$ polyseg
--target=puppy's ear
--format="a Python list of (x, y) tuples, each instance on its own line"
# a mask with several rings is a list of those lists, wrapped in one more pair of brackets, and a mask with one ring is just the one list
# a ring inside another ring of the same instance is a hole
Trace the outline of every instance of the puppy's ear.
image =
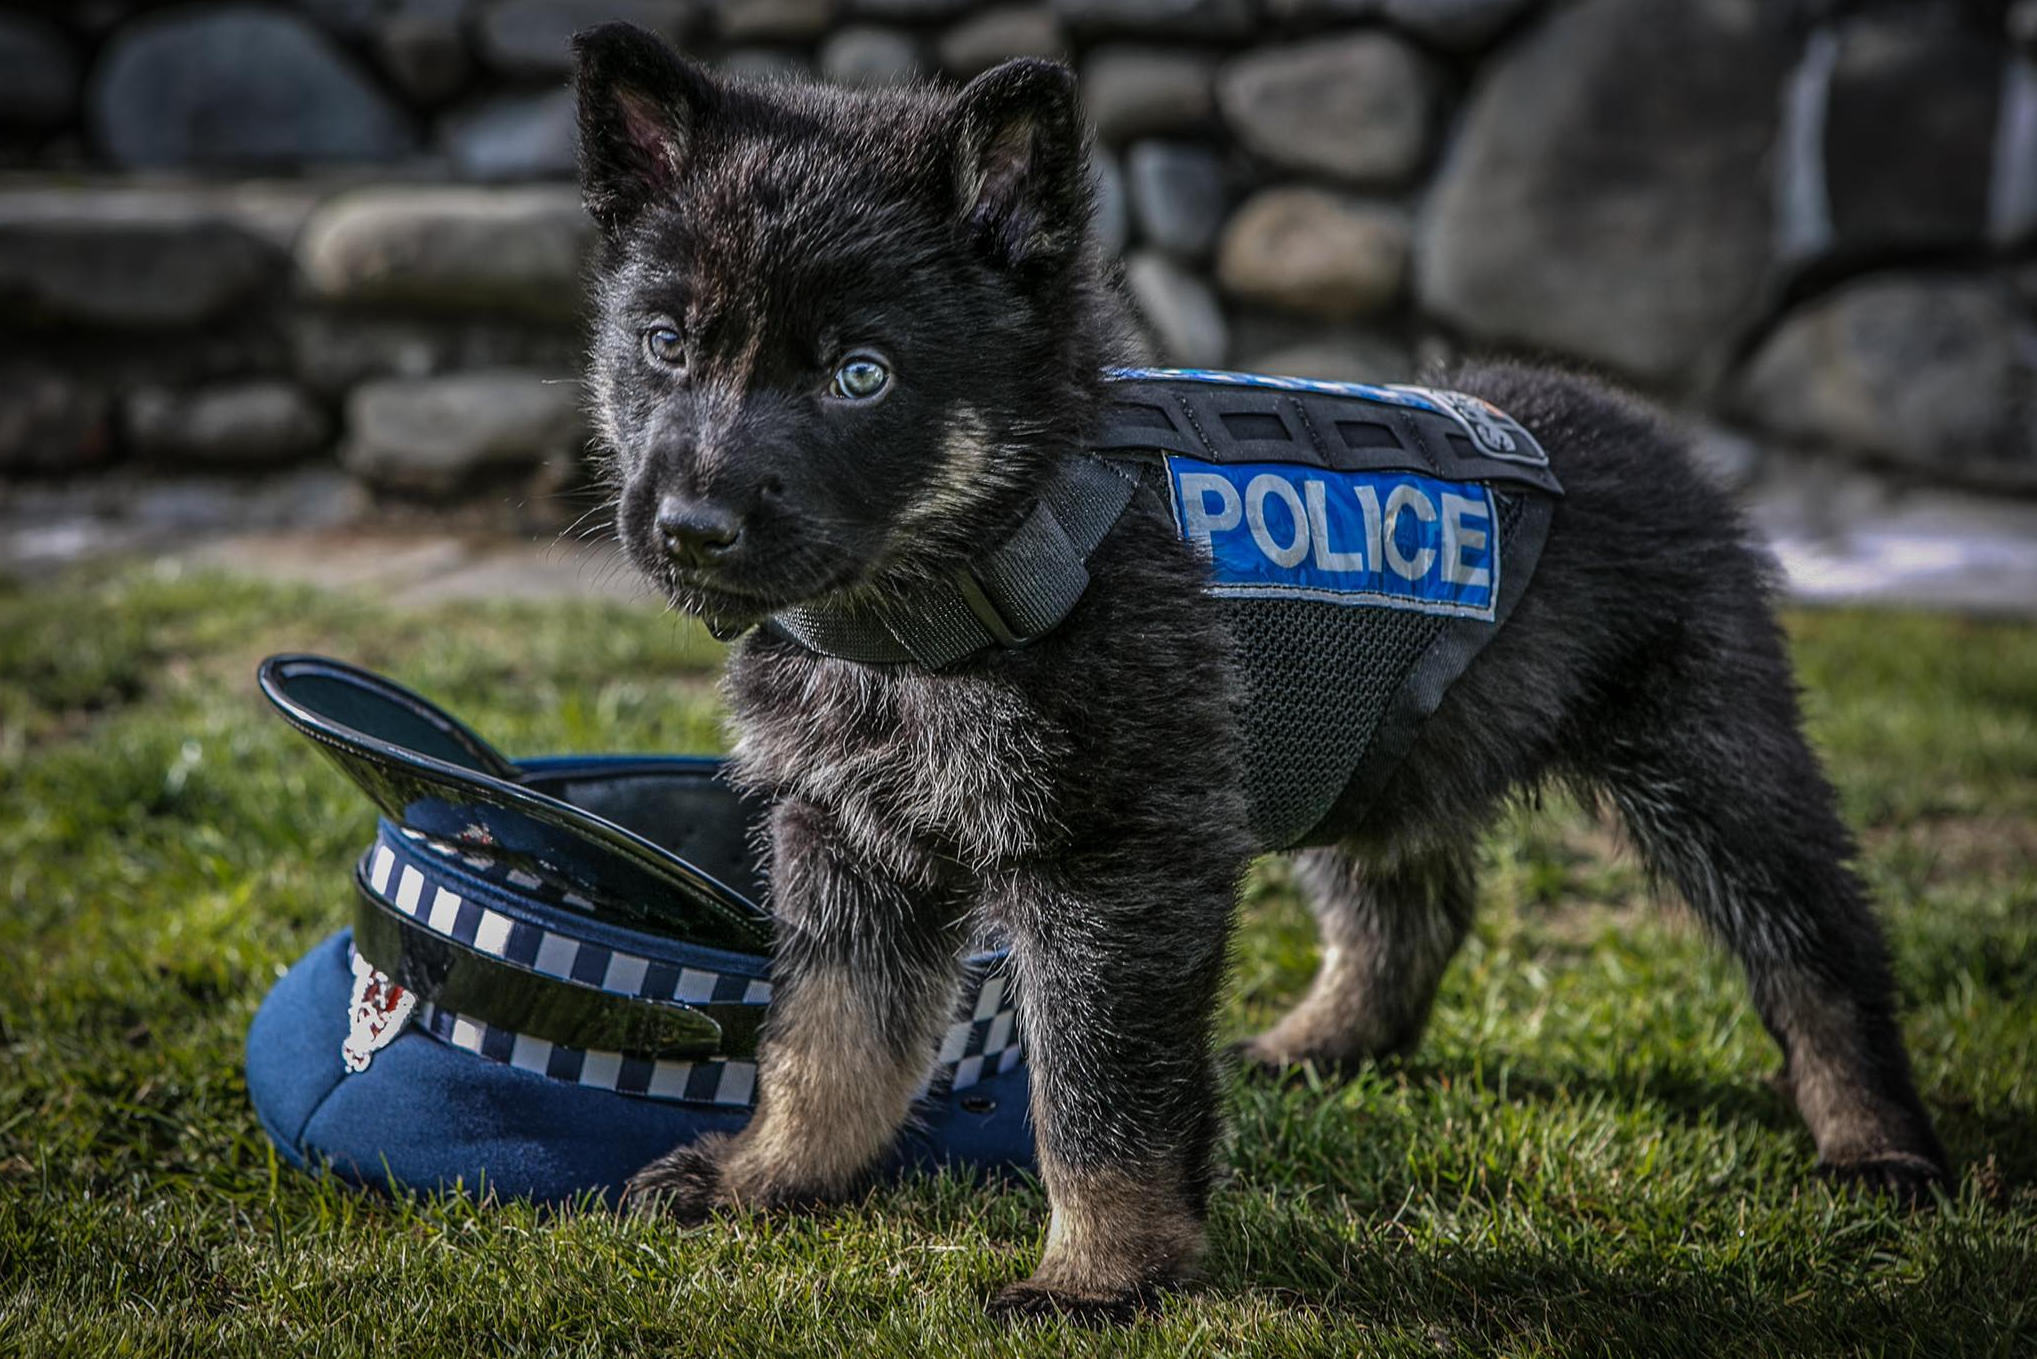
[(652, 199), (671, 191), (683, 173), (702, 124), (719, 102), (720, 92), (711, 76), (673, 51), (663, 40), (630, 24), (614, 22), (584, 30), (573, 36), (579, 141), (579, 167), (584, 206), (606, 234), (617, 235)]
[(960, 93), (950, 117), (954, 189), (961, 222), (975, 243), (1008, 267), (1025, 268), (1063, 262), (1078, 251), (1088, 217), (1088, 187), (1083, 171), (1083, 132), (1073, 73), (1064, 65), (1039, 59), (1014, 59), (975, 78)]

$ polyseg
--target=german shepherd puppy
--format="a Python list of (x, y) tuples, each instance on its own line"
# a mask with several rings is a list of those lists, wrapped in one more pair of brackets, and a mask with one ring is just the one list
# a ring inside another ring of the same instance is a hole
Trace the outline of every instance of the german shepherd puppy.
[[(636, 1176), (631, 1194), (689, 1221), (727, 1205), (766, 1208), (836, 1199), (855, 1190), (890, 1147), (931, 1065), (957, 990), (957, 947), (979, 929), (1009, 940), (1051, 1223), (1037, 1270), (991, 1298), (994, 1310), (1123, 1313), (1193, 1270), (1202, 1251), (1220, 1115), (1213, 1023), (1239, 880), (1248, 860), (1230, 641), (1204, 593), (1205, 568), (1157, 504), (1137, 499), (1089, 562), (1092, 585), (1060, 627), (1025, 649), (992, 648), (944, 670), (830, 659), (767, 630), (745, 631), (728, 660), (737, 780), (769, 799), (768, 868), (778, 952), (754, 1118), (742, 1133), (681, 1146)], [(781, 608), (818, 599), (880, 601), (958, 567), (1011, 532), (1056, 464), (1081, 450), (1128, 328), (1092, 238), (1083, 121), (1067, 68), (1014, 60), (952, 92), (745, 85), (708, 74), (639, 29), (609, 24), (575, 39), (583, 198), (601, 233), (590, 385), (625, 551), (677, 606), (731, 635)], [(1651, 869), (1676, 887), (1742, 963), (1825, 1172), (1915, 1195), (1948, 1173), (1898, 1035), (1887, 962), (1827, 780), (1801, 734), (1789, 661), (1767, 601), (1767, 568), (1731, 504), (1691, 469), (1681, 435), (1646, 407), (1576, 378), (1506, 366), (1463, 368), (1436, 381), (1494, 402), (1538, 436), (1564, 484), (1533, 583), (1365, 811), (1299, 860), (1325, 944), (1319, 975), (1297, 1009), (1242, 1050), (1252, 1064), (1342, 1064), (1411, 1048), (1473, 913), (1476, 837), (1510, 795), (1555, 780), (1616, 807)]]

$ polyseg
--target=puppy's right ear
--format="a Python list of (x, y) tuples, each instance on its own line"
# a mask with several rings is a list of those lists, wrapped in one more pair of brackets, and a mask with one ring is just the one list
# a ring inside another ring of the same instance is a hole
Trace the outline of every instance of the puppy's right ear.
[(719, 88), (706, 72), (679, 56), (663, 40), (631, 24), (615, 22), (580, 31), (572, 39), (579, 139), (579, 167), (584, 206), (604, 232), (615, 237), (654, 199), (671, 191), (682, 175), (702, 123), (720, 100)]

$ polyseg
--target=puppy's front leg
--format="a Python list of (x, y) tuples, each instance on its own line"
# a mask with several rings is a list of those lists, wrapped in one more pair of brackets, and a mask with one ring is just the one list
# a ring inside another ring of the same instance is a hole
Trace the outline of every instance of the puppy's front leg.
[(758, 1095), (754, 1118), (739, 1135), (704, 1137), (661, 1157), (632, 1178), (627, 1195), (686, 1221), (698, 1221), (719, 1206), (773, 1207), (838, 1199), (856, 1187), (892, 1145), (931, 1063), (955, 1002), (958, 977), (956, 915), (935, 891), (915, 887), (851, 851), (832, 816), (810, 804), (789, 800), (775, 808), (771, 829), (771, 893), (777, 924), (771, 1012), (759, 1049)]
[(1202, 1254), (1213, 1150), (1220, 1120), (1211, 1038), (1234, 882), (1219, 872), (1203, 883), (1092, 873), (1024, 874), (992, 908), (1011, 933), (1040, 1164), (1052, 1211), (1045, 1250), (1033, 1277), (1002, 1289), (990, 1302), (993, 1312), (1055, 1312), (1123, 1320), (1164, 1286), (1189, 1276)]

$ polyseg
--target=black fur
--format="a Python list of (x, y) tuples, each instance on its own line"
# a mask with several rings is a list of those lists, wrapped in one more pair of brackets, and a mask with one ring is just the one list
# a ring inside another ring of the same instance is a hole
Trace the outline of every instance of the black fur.
[[(637, 1187), (691, 1217), (724, 1203), (787, 1204), (846, 1193), (880, 1153), (933, 1054), (963, 933), (987, 929), (1010, 938), (1044, 1170), (1057, 1221), (1038, 1273), (1002, 1305), (1116, 1312), (1190, 1271), (1200, 1245), (1219, 1118), (1211, 1029), (1238, 879), (1252, 852), (1244, 824), (1228, 641), (1201, 591), (1202, 571), (1159, 506), (1140, 500), (1094, 557), (1091, 589), (1064, 625), (1031, 648), (987, 652), (939, 673), (822, 658), (765, 632), (736, 644), (728, 673), (739, 778), (776, 804), (769, 847), (781, 979), (749, 1131), (647, 1167)], [(1000, 540), (1055, 462), (1078, 449), (1126, 325), (1086, 231), (1089, 200), (1071, 78), (1049, 63), (1008, 63), (955, 94), (742, 86), (709, 77), (637, 30), (611, 25), (578, 38), (584, 194), (604, 237), (591, 379), (627, 551), (681, 606), (729, 628), (822, 595), (883, 598)], [(1943, 1177), (1945, 1159), (1909, 1081), (1883, 954), (1828, 787), (1803, 739), (1762, 562), (1731, 505), (1689, 469), (1678, 433), (1648, 409), (1584, 380), (1504, 366), (1467, 368), (1436, 381), (1490, 399), (1538, 434), (1565, 485), (1536, 576), (1512, 618), (1455, 686), (1370, 811), (1333, 814), (1338, 844), (1311, 852), (1306, 872), (1331, 949), (1310, 999), (1247, 1050), (1261, 1062), (1363, 1059), (1417, 1042), (1437, 980), (1470, 921), (1474, 838), (1508, 796), (1553, 778), (1612, 802), (1648, 858), (1742, 959), (1829, 1168), (1911, 1188)], [(741, 531), (708, 559), (668, 552), (658, 522), (677, 508), (708, 508)], [(881, 355), (892, 382), (875, 401), (829, 395), (835, 366), (854, 353)], [(827, 1042), (874, 1044), (836, 1072)]]

